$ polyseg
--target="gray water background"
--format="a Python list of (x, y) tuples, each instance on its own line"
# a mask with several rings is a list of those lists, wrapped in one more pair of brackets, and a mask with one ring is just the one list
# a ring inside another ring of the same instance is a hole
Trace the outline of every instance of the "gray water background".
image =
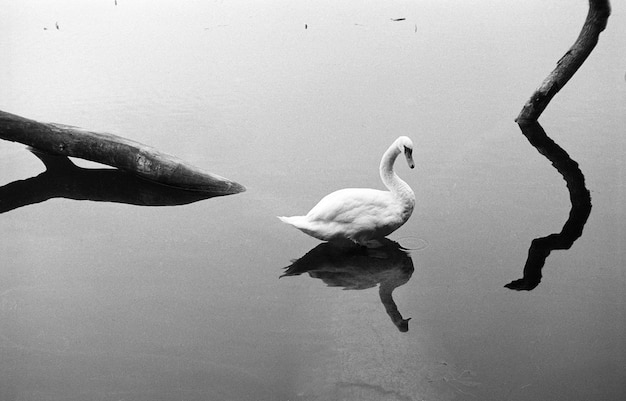
[[(556, 250), (547, 258), (541, 284), (531, 291), (512, 291), (503, 285), (521, 277), (531, 240), (560, 231), (571, 209), (565, 182), (549, 162), (530, 145), (513, 121), (523, 104), (576, 38), (588, 9), (585, 1), (393, 1), (340, 2), (322, 1), (153, 1), (1, 1), (0, 23), (0, 111), (108, 132), (135, 139), (247, 186), (247, 192), (174, 207), (149, 207), (58, 198), (14, 209), (0, 216), (0, 400), (621, 400), (626, 393), (626, 268), (625, 234), (626, 18), (623, 4), (616, 2), (607, 28), (590, 58), (550, 105), (540, 120), (548, 134), (578, 162), (591, 192), (593, 208), (582, 235), (569, 250)], [(381, 154), (398, 135), (409, 135), (415, 144), (415, 171), (398, 162), (396, 171), (416, 191), (417, 207), (411, 219), (390, 237), (409, 248), (415, 271), (393, 294), (398, 310), (411, 319), (408, 332), (399, 332), (387, 315), (375, 288), (342, 291), (306, 274), (278, 279), (284, 268), (320, 243), (277, 220), (276, 215), (303, 214), (324, 195), (342, 187), (381, 187), (377, 170)], [(35, 176), (46, 168), (21, 145), (0, 140), (0, 186)], [(82, 167), (102, 167), (74, 159)]]

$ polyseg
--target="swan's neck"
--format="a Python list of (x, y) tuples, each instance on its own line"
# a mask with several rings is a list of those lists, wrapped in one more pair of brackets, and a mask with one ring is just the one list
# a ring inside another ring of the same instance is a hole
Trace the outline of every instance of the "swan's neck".
[(393, 168), (395, 161), (400, 153), (400, 149), (395, 142), (387, 150), (382, 157), (380, 165), (380, 175), (384, 184), (393, 194), (402, 199), (414, 199), (414, 193), (407, 183), (398, 177), (398, 175), (394, 172)]

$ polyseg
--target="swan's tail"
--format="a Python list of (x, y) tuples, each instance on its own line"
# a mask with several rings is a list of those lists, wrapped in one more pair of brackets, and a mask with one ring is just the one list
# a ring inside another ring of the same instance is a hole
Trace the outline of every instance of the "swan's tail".
[(315, 236), (312, 232), (311, 234), (310, 225), (305, 216), (292, 216), (288, 217), (284, 216), (277, 216), (281, 221), (294, 227), (310, 235)]
[(309, 221), (308, 222), (307, 216), (292, 216), (288, 217), (282, 216), (276, 216), (283, 222), (292, 226), (308, 235), (321, 240), (328, 240), (327, 236), (322, 233), (320, 233), (314, 229)]
[(303, 216), (293, 216), (289, 217), (283, 216), (277, 216), (277, 218), (281, 220), (283, 222), (290, 225), (297, 226), (297, 221)]

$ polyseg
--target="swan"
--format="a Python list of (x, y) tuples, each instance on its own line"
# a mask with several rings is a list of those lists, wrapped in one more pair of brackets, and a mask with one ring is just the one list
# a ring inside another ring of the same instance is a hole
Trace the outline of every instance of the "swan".
[(343, 241), (348, 240), (360, 245), (368, 247), (375, 247), (380, 245), (380, 240), (396, 230), (406, 222), (412, 214), (415, 203), (415, 196), (413, 191), (407, 183), (398, 177), (392, 168), (399, 154), (403, 153), (410, 168), (414, 168), (412, 140), (405, 136), (400, 136), (391, 145), (382, 156), (379, 169), (381, 179), (388, 191), (365, 188), (346, 188), (331, 193), (324, 197), (305, 216), (277, 217), (282, 221), (315, 238), (326, 241)]

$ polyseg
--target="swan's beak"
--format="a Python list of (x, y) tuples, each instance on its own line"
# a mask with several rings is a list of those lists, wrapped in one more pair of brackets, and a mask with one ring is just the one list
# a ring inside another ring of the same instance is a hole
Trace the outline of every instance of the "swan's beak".
[(404, 150), (405, 155), (408, 165), (412, 170), (415, 166), (412, 155), (412, 149), (405, 147)]

